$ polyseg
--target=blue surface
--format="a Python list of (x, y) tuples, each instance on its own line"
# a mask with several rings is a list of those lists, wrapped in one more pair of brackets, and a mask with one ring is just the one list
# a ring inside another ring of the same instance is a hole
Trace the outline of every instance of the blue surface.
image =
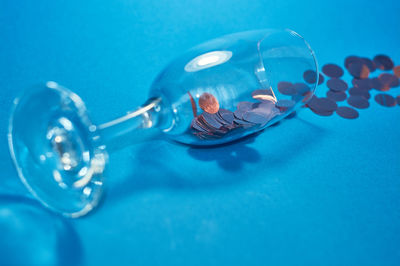
[[(400, 2), (396, 1), (263, 1), (199, 1), (146, 1), (142, 0), (94, 1), (21, 1), (2, 0), (0, 6), (0, 173), (0, 202), (0, 264), (14, 262), (27, 263), (91, 265), (176, 265), (400, 265), (400, 245), (400, 107), (386, 109), (372, 101), (369, 109), (360, 111), (360, 118), (349, 121), (336, 116), (320, 117), (307, 110), (302, 111), (297, 117), (270, 129), (255, 137), (227, 146), (211, 149), (195, 149), (160, 140), (139, 143), (111, 155), (107, 177), (108, 193), (101, 207), (89, 216), (76, 220), (62, 219), (48, 213), (28, 199), (4, 195), (29, 196), (19, 181), (9, 156), (6, 139), (7, 121), (12, 100), (22, 89), (42, 81), (55, 80), (78, 93), (86, 102), (94, 121), (98, 123), (111, 119), (145, 101), (152, 80), (165, 64), (191, 46), (223, 34), (259, 28), (290, 28), (303, 35), (315, 51), (320, 65), (330, 62), (342, 65), (345, 57), (354, 54), (371, 57), (379, 53), (387, 54), (400, 64), (399, 33)], [(391, 91), (392, 95), (400, 95), (398, 88)], [(29, 253), (33, 246), (38, 250), (35, 254)], [(326, 89), (323, 85), (319, 93), (323, 94)]]

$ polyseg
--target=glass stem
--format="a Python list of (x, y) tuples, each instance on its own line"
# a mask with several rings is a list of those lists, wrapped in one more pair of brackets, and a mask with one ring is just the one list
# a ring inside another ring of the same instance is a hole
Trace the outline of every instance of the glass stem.
[(126, 147), (133, 143), (143, 141), (155, 135), (159, 134), (159, 131), (154, 129), (157, 127), (160, 118), (161, 102), (161, 98), (151, 98), (143, 105), (134, 111), (129, 112), (125, 115), (108, 122), (99, 125), (97, 128), (100, 132), (103, 142), (106, 146), (109, 153)]

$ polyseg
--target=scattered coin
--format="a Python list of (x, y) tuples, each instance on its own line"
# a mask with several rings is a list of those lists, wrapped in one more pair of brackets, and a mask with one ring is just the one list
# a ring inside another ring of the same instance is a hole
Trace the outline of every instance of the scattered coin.
[(349, 73), (354, 77), (360, 79), (364, 79), (369, 77), (370, 71), (366, 64), (363, 61), (359, 60), (361, 61), (356, 61), (349, 64), (348, 69)]
[(280, 100), (274, 105), (282, 112), (283, 112), (291, 108), (295, 105), (295, 101), (291, 100), (283, 99), (281, 100)]
[(303, 77), (306, 82), (310, 84), (312, 84), (316, 83), (317, 77), (317, 73), (313, 70), (308, 70), (303, 73)]
[(380, 93), (382, 94), (377, 94), (375, 97), (375, 101), (379, 104), (386, 107), (392, 107), (396, 105), (396, 100), (393, 96), (386, 94), (384, 94)]
[(359, 117), (359, 115), (358, 111), (352, 108), (344, 106), (342, 106), (337, 108), (336, 113), (343, 118), (350, 119), (355, 119)]
[(333, 78), (339, 78), (344, 75), (343, 69), (339, 66), (335, 64), (327, 64), (323, 66), (322, 71), (326, 76)]
[(377, 68), (378, 68), (382, 70), (391, 70), (394, 66), (394, 64), (391, 58), (386, 55), (378, 55), (374, 57), (373, 60)]
[(351, 95), (347, 100), (348, 104), (356, 108), (361, 109), (365, 109), (369, 107), (369, 103), (367, 99), (361, 96), (355, 95)]
[(343, 91), (347, 90), (348, 86), (346, 82), (340, 79), (334, 78), (333, 78), (329, 80), (328, 79), (327, 84), (328, 88), (332, 90), (337, 92), (342, 91)]
[(284, 81), (280, 82), (279, 82), (277, 87), (278, 87), (279, 92), (285, 95), (292, 95), (296, 94), (296, 90), (293, 85), (292, 83)]
[(343, 101), (347, 98), (347, 94), (346, 93), (341, 91), (339, 92), (334, 91), (330, 90), (329, 90), (326, 95), (327, 95), (327, 98), (337, 102), (339, 101)]
[(362, 79), (353, 78), (352, 81), (353, 86), (364, 90), (368, 90), (372, 89), (373, 85), (371, 81), (372, 80), (368, 78)]
[(318, 97), (314, 95), (307, 104), (308, 107), (313, 110), (319, 113), (326, 112), (332, 112), (336, 110), (337, 106), (336, 102), (327, 98), (318, 98)]
[(360, 60), (360, 57), (356, 56), (350, 56), (346, 57), (344, 64), (347, 69), (351, 63), (355, 62)]
[(293, 86), (296, 92), (296, 94), (300, 95), (304, 95), (310, 91), (310, 87), (307, 84), (303, 83), (296, 83), (294, 84), (293, 85)]
[(394, 88), (399, 86), (400, 84), (399, 80), (395, 75), (388, 73), (383, 73), (379, 75), (379, 79), (382, 83), (385, 86), (390, 88)]
[(393, 68), (394, 75), (398, 77), (399, 79), (400, 77), (400, 65)]
[(200, 96), (199, 101), (199, 105), (202, 110), (208, 113), (213, 114), (219, 111), (219, 103), (215, 97), (212, 94), (208, 93), (204, 93)]
[(376, 70), (376, 66), (374, 62), (371, 59), (367, 58), (362, 58), (360, 59), (368, 68), (370, 73), (375, 71)]
[(354, 88), (349, 89), (349, 94), (352, 96), (361, 96), (367, 99), (370, 99), (371, 96), (369, 92), (368, 91), (368, 90), (361, 89), (357, 87), (352, 87)]
[(377, 77), (375, 77), (371, 79), (371, 87), (377, 90), (382, 91), (386, 91), (390, 89), (391, 88), (387, 85), (383, 84), (383, 82)]
[(323, 116), (330, 116), (332, 115), (334, 111), (329, 111), (319, 110), (311, 109), (311, 111), (318, 115)]

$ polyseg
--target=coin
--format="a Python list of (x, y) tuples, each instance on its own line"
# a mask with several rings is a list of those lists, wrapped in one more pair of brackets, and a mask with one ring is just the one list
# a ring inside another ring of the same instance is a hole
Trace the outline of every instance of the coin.
[(199, 99), (199, 105), (202, 110), (208, 113), (213, 114), (219, 111), (219, 103), (215, 97), (211, 94), (206, 92), (202, 94)]
[(339, 91), (341, 92), (337, 92), (330, 90), (326, 93), (328, 99), (330, 99), (337, 102), (338, 101), (343, 101), (347, 98), (347, 94), (345, 92)]
[(400, 65), (395, 67), (394, 66), (393, 71), (394, 75), (398, 77), (399, 79), (400, 77)]
[(387, 85), (383, 84), (383, 82), (377, 77), (375, 77), (371, 79), (371, 87), (377, 90), (382, 91), (386, 91), (390, 89), (391, 88)]
[(330, 116), (332, 115), (334, 111), (328, 111), (320, 110), (310, 109), (311, 111), (318, 115), (323, 116)]
[(337, 108), (336, 112), (340, 117), (348, 119), (355, 119), (359, 117), (359, 115), (358, 111), (352, 108), (344, 106), (342, 106)]
[(368, 58), (361, 58), (360, 60), (367, 66), (370, 72), (374, 72), (376, 70), (376, 66), (374, 62)]
[(281, 112), (283, 112), (291, 108), (295, 105), (295, 101), (286, 99), (281, 99), (283, 100), (279, 100), (275, 105)]
[(216, 114), (210, 114), (206, 112), (205, 112), (201, 115), (203, 118), (207, 125), (209, 125), (214, 128), (218, 129), (222, 127), (224, 125), (219, 122), (218, 122), (216, 118)]
[(343, 69), (339, 66), (335, 64), (327, 64), (323, 66), (322, 71), (326, 76), (333, 78), (339, 78), (344, 74)]
[(356, 78), (363, 79), (368, 78), (370, 71), (366, 64), (360, 60), (361, 61), (356, 61), (349, 64), (348, 69), (349, 73), (354, 77)]
[(375, 62), (376, 67), (382, 70), (391, 70), (394, 66), (394, 64), (391, 58), (386, 55), (383, 55), (381, 54), (376, 56), (373, 58), (374, 64)]
[(333, 78), (329, 80), (328, 79), (327, 84), (328, 88), (332, 90), (337, 92), (339, 91), (343, 91), (347, 90), (348, 86), (346, 82), (340, 79), (334, 78)]
[(375, 97), (375, 101), (379, 104), (386, 107), (392, 107), (396, 105), (396, 99), (390, 95), (380, 93), (382, 94), (377, 94)]
[(349, 94), (353, 96), (355, 95), (365, 97), (363, 98), (369, 99), (371, 96), (369, 92), (367, 91), (369, 90), (364, 90), (357, 87), (354, 87), (349, 89)]
[(232, 124), (234, 119), (234, 115), (232, 111), (224, 109), (220, 109), (218, 113), (219, 116), (225, 121), (229, 124)]
[(268, 117), (273, 116), (274, 116), (279, 113), (279, 110), (276, 108), (274, 103), (270, 102), (260, 102), (262, 103), (257, 103), (253, 104), (253, 108), (249, 111), (261, 113)]
[(372, 89), (373, 85), (371, 81), (372, 80), (368, 78), (364, 79), (361, 79), (353, 78), (352, 81), (353, 86), (364, 90), (368, 90)]
[(351, 63), (355, 62), (360, 60), (360, 57), (352, 55), (353, 56), (350, 56), (346, 57), (344, 64), (347, 69)]
[(361, 96), (355, 95), (351, 95), (347, 100), (348, 104), (356, 108), (361, 109), (365, 109), (369, 107), (369, 103), (367, 99)]
[(388, 87), (390, 88), (394, 88), (399, 86), (400, 84), (399, 79), (395, 75), (388, 73), (383, 73), (379, 75), (379, 79), (382, 83), (383, 85)]
[(337, 107), (337, 106), (336, 102), (327, 98), (318, 98), (318, 97), (314, 95), (306, 105), (315, 111), (320, 112), (328, 112), (335, 111)]
[(292, 83), (284, 81), (280, 81), (282, 82), (279, 82), (277, 87), (278, 87), (279, 92), (285, 95), (292, 95), (296, 94), (296, 92), (295, 88), (294, 88)]
[(302, 95), (302, 96), (306, 94), (306, 93), (310, 91), (310, 87), (307, 84), (303, 83), (299, 82), (301, 83), (297, 83), (293, 84), (293, 86), (295, 90), (298, 95)]
[(201, 125), (201, 121), (200, 123), (197, 118), (194, 118), (192, 122), (191, 127), (199, 131), (204, 132), (208, 132), (208, 128), (207, 130), (205, 126), (204, 129)]
[(316, 83), (317, 77), (317, 73), (313, 70), (308, 70), (303, 73), (303, 78), (306, 82), (311, 84)]

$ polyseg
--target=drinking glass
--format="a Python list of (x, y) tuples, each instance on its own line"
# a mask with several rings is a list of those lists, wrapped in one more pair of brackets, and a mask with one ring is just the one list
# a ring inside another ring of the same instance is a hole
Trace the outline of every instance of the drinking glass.
[(262, 30), (242, 32), (224, 36), (201, 44), (185, 52), (169, 64), (155, 79), (149, 91), (149, 96), (143, 105), (113, 120), (96, 125), (92, 121), (81, 98), (76, 94), (53, 81), (25, 91), (20, 97), (16, 98), (9, 124), (9, 147), (20, 178), (32, 194), (50, 209), (69, 217), (78, 217), (87, 213), (97, 205), (104, 189), (103, 175), (109, 154), (128, 139), (138, 139), (152, 128), (157, 128), (159, 133), (177, 142), (197, 146), (210, 146), (230, 142), (259, 131), (279, 121), (307, 102), (314, 93), (318, 80), (318, 68), (314, 53), (303, 37), (291, 30)]

